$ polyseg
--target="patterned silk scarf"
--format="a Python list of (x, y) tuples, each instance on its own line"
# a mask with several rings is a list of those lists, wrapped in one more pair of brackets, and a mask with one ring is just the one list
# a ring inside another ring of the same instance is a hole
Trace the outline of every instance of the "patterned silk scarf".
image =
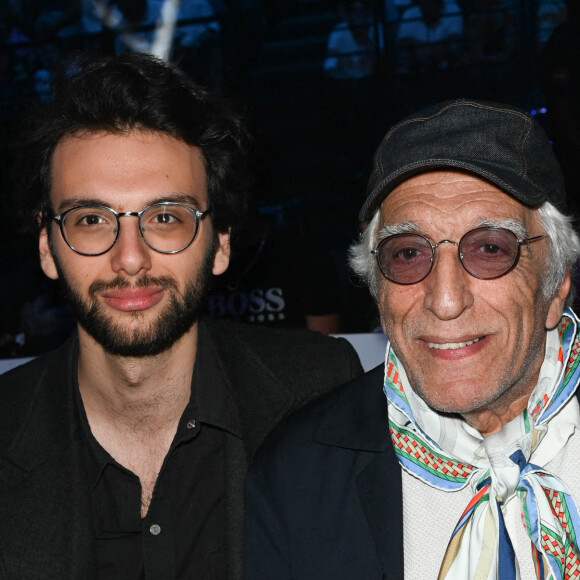
[(501, 505), (516, 493), (519, 498), (523, 523), (532, 543), (531, 551), (538, 580), (560, 580), (580, 577), (580, 551), (576, 534), (580, 532), (580, 514), (567, 486), (543, 467), (527, 462), (551, 428), (547, 448), (553, 456), (563, 448), (568, 438), (564, 430), (557, 427), (566, 421), (566, 404), (574, 394), (580, 377), (580, 341), (578, 335), (578, 320), (572, 311), (566, 310), (557, 329), (548, 332), (545, 358), (541, 368), (538, 383), (531, 395), (526, 409), (499, 432), (484, 438), (458, 418), (442, 415), (429, 408), (411, 389), (403, 368), (388, 344), (385, 368), (385, 393), (388, 398), (390, 431), (395, 451), (402, 468), (429, 485), (444, 491), (453, 492), (470, 485), (474, 495), (458, 522), (449, 542), (439, 573), (438, 579), (512, 580), (520, 577), (512, 544), (504, 523)]

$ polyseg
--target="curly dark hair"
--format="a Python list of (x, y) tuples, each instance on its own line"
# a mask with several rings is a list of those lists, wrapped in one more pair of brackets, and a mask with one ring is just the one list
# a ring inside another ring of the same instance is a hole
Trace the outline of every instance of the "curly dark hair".
[(53, 99), (32, 110), (23, 122), (20, 133), (14, 144), (14, 159), (12, 177), (16, 202), (29, 226), (35, 224), (46, 225), (51, 215), (50, 195), (52, 158), (57, 145), (64, 137), (89, 132), (125, 133), (134, 130), (158, 131), (201, 149), (205, 165), (209, 203), (212, 208), (212, 219), (216, 232), (235, 231), (247, 211), (247, 155), (251, 140), (239, 116), (230, 109), (223, 100), (211, 94), (177, 69), (149, 55), (127, 54), (90, 60), (79, 55), (58, 75), (53, 85)]

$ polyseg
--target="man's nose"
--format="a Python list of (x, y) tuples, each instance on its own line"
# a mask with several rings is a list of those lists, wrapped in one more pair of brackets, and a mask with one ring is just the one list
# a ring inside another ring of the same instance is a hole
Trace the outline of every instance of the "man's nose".
[(431, 272), (422, 282), (426, 286), (425, 301), (425, 307), (442, 320), (451, 320), (458, 317), (473, 304), (473, 295), (471, 289), (471, 277), (465, 269), (460, 261), (457, 244), (445, 241), (439, 243), (434, 256), (434, 262)]
[(151, 268), (151, 254), (152, 250), (148, 247), (140, 233), (138, 226), (138, 218), (131, 216), (129, 217), (123, 217), (119, 222), (119, 231), (116, 243), (110, 251), (111, 255), (111, 266), (116, 273), (122, 272), (129, 276), (134, 276)]

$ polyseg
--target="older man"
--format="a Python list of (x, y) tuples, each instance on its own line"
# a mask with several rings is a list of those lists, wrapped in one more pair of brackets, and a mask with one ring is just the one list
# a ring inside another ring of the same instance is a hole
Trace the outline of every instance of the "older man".
[(578, 576), (580, 520), (576, 503), (580, 498), (580, 471), (576, 459), (580, 451), (580, 409), (575, 393), (580, 373), (576, 356), (580, 350), (576, 316), (566, 307), (571, 297), (571, 270), (580, 252), (579, 240), (563, 212), (565, 201), (562, 176), (542, 129), (524, 112), (505, 105), (461, 100), (440, 104), (407, 118), (389, 131), (377, 152), (361, 219), (371, 221), (360, 241), (352, 249), (352, 266), (367, 280), (379, 306), (384, 329), (389, 338), (385, 363), (294, 416), (265, 446), (248, 478), (247, 578), (308, 579), (438, 578), (455, 579), (569, 578)]
[(150, 57), (135, 55), (86, 62), (59, 86), (52, 101), (31, 117), (21, 144), (20, 176), (23, 180), (20, 203), (39, 227), (39, 257), (46, 276), (60, 281), (78, 321), (78, 330), (60, 349), (0, 377), (0, 563), (0, 578), (37, 579), (138, 579), (240, 578), (242, 574), (243, 484), (247, 463), (264, 436), (285, 414), (358, 373), (361, 364), (347, 343), (311, 333), (248, 328), (199, 319), (208, 278), (227, 269), (231, 239), (246, 201), (243, 186), (246, 133), (237, 116), (178, 71)]

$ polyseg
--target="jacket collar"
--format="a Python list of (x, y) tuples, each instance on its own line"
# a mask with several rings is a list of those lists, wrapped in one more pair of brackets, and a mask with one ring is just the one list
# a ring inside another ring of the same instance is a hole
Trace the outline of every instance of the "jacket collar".
[(236, 325), (208, 319), (202, 319), (199, 324), (200, 341), (206, 341), (211, 344), (216, 354), (216, 362), (226, 383), (226, 387), (235, 401), (239, 420), (239, 426), (246, 451), (251, 457), (270, 430), (284, 417), (295, 402), (295, 395), (287, 389), (244, 340)]
[(382, 452), (388, 449), (391, 444), (388, 429), (387, 400), (383, 393), (382, 384), (384, 373), (384, 364), (381, 363), (362, 377), (350, 383), (342, 390), (336, 403), (326, 412), (314, 436), (315, 442), (343, 448), (375, 452)]

